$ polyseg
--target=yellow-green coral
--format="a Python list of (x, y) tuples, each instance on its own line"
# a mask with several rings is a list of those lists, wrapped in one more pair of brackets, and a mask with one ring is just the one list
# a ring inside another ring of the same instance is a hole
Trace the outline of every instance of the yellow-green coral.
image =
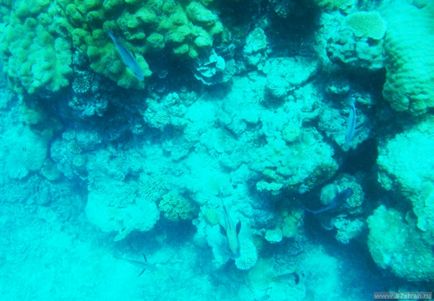
[(77, 0), (73, 1), (61, 0), (64, 13), (69, 22), (74, 46), (79, 48), (88, 55), (93, 70), (117, 82), (119, 86), (140, 88), (145, 85), (135, 78), (122, 62), (112, 42), (106, 33), (111, 30), (135, 56), (146, 77), (151, 76), (151, 71), (146, 61), (146, 54), (167, 47), (171, 48), (173, 54), (190, 58), (196, 58), (203, 49), (208, 49), (213, 45), (214, 37), (222, 32), (223, 28), (216, 15), (199, 2), (193, 1), (187, 1), (185, 5), (177, 1), (165, 1), (159, 0), (137, 1), (130, 0), (123, 2), (118, 0), (98, 1), (83, 1)]
[(58, 31), (62, 29), (62, 22), (55, 18), (57, 11), (55, 5), (45, 0), (34, 1), (30, 6), (23, 1), (17, 2), (15, 10), (11, 12), (9, 16), (5, 17), (3, 26), (0, 28), (1, 32), (0, 51), (4, 64), (4, 69), (9, 78), (10, 78), (15, 89), (20, 90), (24, 89), (27, 93), (31, 94), (38, 91), (57, 91), (69, 84), (69, 77), (73, 71), (70, 66), (72, 54), (71, 45), (68, 40)]
[(386, 30), (386, 23), (378, 12), (357, 12), (347, 16), (346, 21), (347, 25), (351, 28), (358, 37), (370, 38), (375, 40), (379, 40), (383, 38), (385, 34)]
[(216, 36), (222, 33), (223, 27), (215, 14), (200, 1), (150, 0), (145, 1), (129, 0), (60, 0), (56, 2), (45, 0), (36, 0), (30, 4), (26, 1), (17, 1), (9, 16), (5, 17), (0, 28), (2, 35), (0, 51), (3, 57), (6, 72), (18, 88), (24, 88), (29, 94), (40, 90), (55, 91), (68, 85), (71, 72), (72, 49), (76, 49), (87, 55), (92, 70), (109, 78), (124, 88), (144, 88), (144, 82), (137, 79), (122, 61), (113, 43), (107, 34), (109, 29), (135, 57), (146, 78), (152, 74), (146, 59), (149, 53), (167, 47), (173, 54), (191, 59), (198, 57), (201, 52), (213, 45)]
[(194, 203), (190, 200), (175, 192), (170, 192), (163, 196), (163, 197), (159, 204), (159, 208), (164, 217), (166, 217), (168, 220), (175, 221), (189, 220), (193, 219), (197, 212), (197, 209)]

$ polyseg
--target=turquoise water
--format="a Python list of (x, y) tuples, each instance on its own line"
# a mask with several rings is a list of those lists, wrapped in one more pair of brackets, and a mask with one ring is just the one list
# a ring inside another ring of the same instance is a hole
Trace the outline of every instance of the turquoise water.
[(2, 71), (0, 81), (0, 300), (259, 300), (430, 300), (434, 289), (434, 122), (434, 3), (421, 0), (355, 1), (310, 0), (118, 1), (21, 0), (0, 2), (0, 52)]

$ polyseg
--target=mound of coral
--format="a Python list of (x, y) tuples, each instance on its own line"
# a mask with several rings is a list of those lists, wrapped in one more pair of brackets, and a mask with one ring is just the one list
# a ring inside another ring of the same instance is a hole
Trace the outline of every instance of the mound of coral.
[[(146, 266), (142, 273), (154, 273), (163, 259), (172, 242), (181, 243), (192, 268), (232, 283), (233, 278), (241, 277), (245, 285), (239, 295), (253, 294), (256, 300), (280, 300), (289, 294), (296, 300), (313, 299), (336, 300), (342, 292), (342, 272), (336, 258), (317, 245), (317, 237), (331, 237), (325, 243), (345, 252), (355, 249), (372, 257), (377, 266), (408, 282), (434, 282), (434, 182), (432, 171), (434, 164), (434, 120), (432, 114), (434, 95), (433, 2), (404, 0), (378, 2), (345, 0), (285, 1), (187, 1), (139, 0), (32, 1), (1, 2), (0, 49), (5, 80), (12, 94), (2, 95), (0, 123), (2, 184), (20, 197), (19, 187), (28, 181), (45, 199), (34, 203), (62, 208), (63, 199), (49, 198), (67, 185), (83, 202), (77, 205), (86, 217), (86, 226), (121, 252), (138, 254), (138, 248), (151, 252), (155, 265), (133, 259), (128, 262)], [(330, 295), (311, 290), (317, 283)], [(325, 270), (334, 271), (330, 278)]]

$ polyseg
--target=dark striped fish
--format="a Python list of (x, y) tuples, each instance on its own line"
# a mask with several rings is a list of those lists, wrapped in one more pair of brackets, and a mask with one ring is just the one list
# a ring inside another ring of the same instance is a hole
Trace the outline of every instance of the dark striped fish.
[(355, 135), (356, 130), (357, 116), (356, 112), (355, 101), (353, 100), (350, 105), (350, 109), (347, 122), (347, 126), (345, 138), (345, 144), (348, 148), (350, 146), (352, 142)]
[(307, 208), (304, 208), (306, 211), (315, 215), (332, 210), (336, 209), (337, 208), (341, 205), (349, 198), (353, 195), (354, 191), (350, 188), (347, 188), (342, 191), (338, 192), (329, 204), (321, 208), (315, 210)]

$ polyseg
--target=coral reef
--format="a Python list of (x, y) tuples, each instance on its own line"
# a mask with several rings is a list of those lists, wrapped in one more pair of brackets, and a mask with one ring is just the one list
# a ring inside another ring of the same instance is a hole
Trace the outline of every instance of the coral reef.
[(355, 70), (362, 69), (372, 71), (376, 71), (384, 68), (384, 51), (383, 47), (386, 28), (385, 22), (379, 14), (375, 12), (355, 12), (347, 16), (344, 16), (338, 13), (327, 14), (323, 14), (321, 18), (321, 23), (323, 23), (323, 28), (319, 35), (318, 39), (323, 43), (325, 48), (322, 52), (323, 61), (327, 62), (329, 60), (346, 68)]
[[(180, 300), (185, 299), (232, 300), (369, 300), (376, 289), (415, 291), (434, 282), (434, 175), (433, 61), (433, 2), (426, 0), (357, 1), (353, 0), (269, 0), (265, 1), (231, 0), (62, 0), (0, 1), (0, 52), (1, 60), (0, 87), (0, 170), (0, 228), (13, 234), (0, 236), (0, 278), (29, 287), (28, 296), (15, 292), (15, 300), (33, 299), (34, 269), (47, 274), (47, 291), (40, 294), (66, 299), (89, 300), (109, 299), (104, 289), (121, 282), (131, 300)], [(79, 284), (78, 292), (89, 292), (89, 286), (99, 291), (83, 299), (52, 291), (64, 286), (65, 261), (82, 264), (76, 276), (92, 275), (96, 278)], [(52, 271), (57, 262), (40, 255), (52, 249), (61, 265), (59, 272)], [(27, 270), (18, 280), (12, 272), (23, 263)], [(61, 240), (43, 240), (52, 233)], [(0, 295), (12, 295), (0, 286)], [(32, 235), (28, 223), (36, 226)]]
[[(337, 168), (337, 164), (333, 158), (333, 149), (323, 141), (320, 134), (314, 129), (305, 130), (299, 140), (293, 143), (287, 144), (281, 137), (277, 137), (262, 147), (257, 149), (258, 158), (251, 167), (262, 175), (262, 179), (257, 182), (256, 187), (259, 191), (267, 191), (271, 193), (279, 193), (284, 190), (301, 193), (307, 192), (320, 182), (329, 178), (333, 175)], [(296, 168), (303, 165), (303, 169)]]
[[(267, 93), (274, 98), (279, 99), (283, 98), (296, 89), (306, 84), (316, 74), (318, 66), (318, 61), (300, 57), (295, 57), (293, 58), (272, 58), (268, 60), (263, 70), (267, 75), (267, 82), (266, 89)], [(291, 73), (287, 71), (291, 69)]]
[(147, 54), (169, 47), (174, 55), (194, 59), (212, 46), (215, 38), (222, 33), (223, 27), (215, 14), (200, 2), (192, 1), (183, 4), (175, 1), (161, 1), (151, 0), (140, 6), (136, 1), (60, 1), (53, 3), (43, 0), (39, 0), (31, 5), (24, 1), (19, 1), (1, 27), (2, 35), (1, 52), (7, 74), (16, 82), (17, 88), (23, 88), (30, 94), (41, 91), (55, 92), (68, 85), (71, 74), (72, 47), (80, 49), (87, 56), (92, 70), (116, 82), (119, 86), (127, 88), (144, 88), (143, 81), (138, 80), (122, 61), (107, 32), (112, 31), (119, 41), (137, 62), (146, 78), (153, 74), (145, 58)]
[(222, 33), (223, 28), (216, 15), (199, 2), (193, 1), (182, 4), (175, 1), (162, 1), (152, 0), (138, 6), (136, 1), (128, 1), (124, 3), (120, 1), (89, 2), (75, 1), (71, 3), (67, 1), (60, 2), (69, 25), (69, 29), (74, 45), (86, 53), (90, 61), (92, 70), (115, 81), (120, 87), (127, 87), (143, 88), (143, 83), (136, 79), (121, 61), (112, 42), (106, 33), (110, 30), (114, 32), (117, 38), (123, 40), (125, 46), (135, 57), (145, 76), (149, 77), (152, 73), (145, 57), (148, 53), (159, 51), (167, 46), (171, 49), (174, 54), (182, 57), (197, 58), (204, 49), (209, 49), (213, 44), (214, 37)]

